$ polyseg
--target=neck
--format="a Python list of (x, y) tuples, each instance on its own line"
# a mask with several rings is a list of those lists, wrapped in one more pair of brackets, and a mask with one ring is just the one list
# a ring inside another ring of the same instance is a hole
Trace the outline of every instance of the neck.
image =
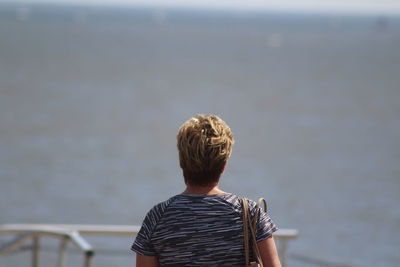
[(201, 186), (186, 184), (186, 190), (182, 193), (185, 194), (189, 194), (204, 195), (208, 195), (225, 193), (225, 192), (219, 189), (219, 183), (207, 186)]

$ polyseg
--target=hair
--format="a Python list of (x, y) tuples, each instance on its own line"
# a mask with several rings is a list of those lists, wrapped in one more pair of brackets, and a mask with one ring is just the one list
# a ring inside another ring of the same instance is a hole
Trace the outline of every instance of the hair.
[(218, 182), (227, 161), (231, 154), (234, 141), (233, 134), (230, 128), (222, 119), (215, 115), (206, 115), (200, 114), (185, 122), (180, 128), (177, 135), (177, 144), (179, 155), (180, 166), (182, 169), (185, 182), (191, 185), (198, 185), (203, 186), (212, 184)]

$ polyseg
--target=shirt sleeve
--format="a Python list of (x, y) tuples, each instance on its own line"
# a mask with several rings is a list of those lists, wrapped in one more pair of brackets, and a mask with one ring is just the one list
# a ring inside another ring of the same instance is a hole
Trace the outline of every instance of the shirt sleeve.
[(157, 254), (156, 253), (152, 244), (151, 241), (152, 232), (154, 228), (156, 220), (155, 219), (154, 208), (147, 213), (147, 214), (137, 235), (133, 244), (131, 248), (131, 250), (137, 253), (147, 256), (154, 256)]
[[(256, 227), (256, 241), (259, 242), (268, 238), (271, 237), (274, 232), (278, 230), (278, 228), (272, 220), (263, 209), (262, 207), (259, 207), (259, 215)], [(256, 204), (255, 202), (251, 203), (255, 206), (253, 206), (254, 212), (255, 210)]]
[(154, 206), (147, 214), (145, 218), (133, 244), (131, 250), (136, 252), (142, 255), (149, 256), (157, 256), (157, 252), (153, 244), (152, 237), (158, 223), (169, 204), (175, 198), (171, 198), (168, 200), (160, 203)]

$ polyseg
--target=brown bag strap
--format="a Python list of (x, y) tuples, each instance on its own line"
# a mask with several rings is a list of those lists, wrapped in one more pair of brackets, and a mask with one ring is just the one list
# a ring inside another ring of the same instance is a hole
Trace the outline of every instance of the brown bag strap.
[(256, 236), (256, 227), (255, 229), (249, 220), (250, 224), (249, 225), (250, 227), (251, 237), (254, 255), (255, 258), (257, 263), (260, 265), (257, 265), (261, 267), (263, 266), (261, 256), (261, 254), (257, 245)]
[(246, 199), (242, 198), (241, 201), (242, 209), (242, 213), (243, 229), (244, 237), (243, 244), (244, 242), (245, 265), (246, 267), (249, 266), (250, 257), (249, 256), (249, 230), (248, 232), (249, 226), (248, 224), (249, 220), (249, 212), (248, 203)]
[[(261, 198), (258, 200), (253, 221), (251, 218), (251, 213), (250, 215), (248, 200), (242, 197), (241, 202), (243, 211), (242, 213), (243, 221), (244, 243), (245, 256), (246, 266), (250, 266), (257, 263), (250, 263), (249, 250), (249, 243), (252, 242), (253, 250), (255, 258), (258, 264), (258, 266), (262, 267), (263, 266), (260, 252), (257, 245), (256, 236), (257, 223), (259, 215), (260, 206), (264, 203), (264, 211), (267, 207), (265, 199)], [(250, 242), (249, 236), (249, 230), (250, 228), (251, 241)]]

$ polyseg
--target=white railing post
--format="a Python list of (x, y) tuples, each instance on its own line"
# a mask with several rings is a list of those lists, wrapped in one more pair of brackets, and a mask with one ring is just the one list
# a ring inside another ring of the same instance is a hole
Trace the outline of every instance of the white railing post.
[(91, 267), (92, 265), (92, 259), (93, 253), (85, 253), (85, 256), (84, 267)]
[(65, 254), (68, 242), (68, 237), (63, 237), (60, 242), (59, 252), (58, 265), (60, 267), (65, 267), (66, 258)]
[(40, 259), (40, 239), (38, 235), (34, 235), (32, 239), (32, 267), (39, 267)]

